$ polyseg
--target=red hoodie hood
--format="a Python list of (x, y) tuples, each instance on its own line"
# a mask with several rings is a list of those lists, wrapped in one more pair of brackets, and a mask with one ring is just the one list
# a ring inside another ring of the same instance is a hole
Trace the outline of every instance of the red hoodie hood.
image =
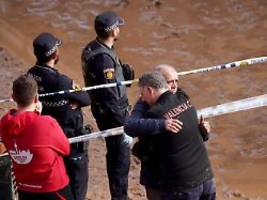
[(12, 108), (1, 120), (1, 131), (2, 131), (11, 136), (15, 136), (20, 134), (24, 129), (28, 127), (39, 114), (35, 112), (26, 111), (26, 112), (17, 113), (17, 111), (13, 109)]

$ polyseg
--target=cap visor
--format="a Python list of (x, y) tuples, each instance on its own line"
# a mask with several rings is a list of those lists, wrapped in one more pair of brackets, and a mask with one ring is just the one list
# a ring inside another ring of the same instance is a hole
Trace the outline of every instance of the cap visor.
[(123, 18), (119, 17), (118, 16), (118, 20), (119, 24), (117, 25), (121, 26), (125, 25), (125, 20)]
[(56, 46), (58, 46), (62, 45), (62, 40), (58, 39), (57, 38)]

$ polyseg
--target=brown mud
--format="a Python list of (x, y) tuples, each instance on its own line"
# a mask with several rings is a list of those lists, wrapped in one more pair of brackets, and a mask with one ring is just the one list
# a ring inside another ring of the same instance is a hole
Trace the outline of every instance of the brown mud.
[[(9, 97), (12, 81), (17, 75), (26, 71), (34, 62), (31, 44), (34, 37), (41, 32), (46, 31), (51, 32), (63, 39), (63, 45), (61, 49), (61, 60), (58, 66), (59, 70), (69, 75), (82, 85), (83, 81), (81, 74), (80, 59), (81, 49), (87, 42), (95, 37), (93, 27), (93, 20), (96, 14), (104, 10), (113, 9), (126, 19), (126, 26), (121, 29), (121, 37), (116, 45), (118, 51), (121, 58), (134, 66), (137, 72), (137, 77), (157, 64), (165, 63), (173, 65), (180, 71), (215, 65), (248, 58), (267, 55), (267, 0), (227, 0), (223, 1), (215, 0), (135, 0), (79, 0), (75, 1), (53, 0), (13, 0), (0, 0), (0, 95), (0, 99)], [(215, 174), (219, 199), (248, 200), (260, 200), (267, 199), (267, 107), (262, 107), (209, 119), (212, 126), (212, 136), (207, 145)], [(266, 64), (258, 64), (244, 67), (181, 77), (180, 84), (188, 93), (197, 109), (267, 93), (267, 75)], [(88, 194), (88, 199), (110, 199), (105, 164), (105, 146), (103, 140), (96, 140), (91, 142), (90, 151), (90, 182)], [(129, 177), (129, 197), (134, 200), (145, 199), (144, 188), (139, 185), (139, 177), (140, 163), (132, 157), (131, 169)], [(133, 104), (138, 97), (138, 88), (134, 85), (129, 91), (130, 100)], [(0, 105), (1, 116), (5, 110), (15, 105), (6, 103)], [(86, 108), (85, 116), (89, 123), (95, 123)]]

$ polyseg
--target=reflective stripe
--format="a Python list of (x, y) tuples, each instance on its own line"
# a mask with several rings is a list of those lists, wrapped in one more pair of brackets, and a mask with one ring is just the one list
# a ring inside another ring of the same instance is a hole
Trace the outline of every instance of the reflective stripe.
[(42, 105), (46, 107), (60, 107), (68, 104), (70, 102), (67, 100), (60, 100), (62, 101), (54, 102), (42, 101)]

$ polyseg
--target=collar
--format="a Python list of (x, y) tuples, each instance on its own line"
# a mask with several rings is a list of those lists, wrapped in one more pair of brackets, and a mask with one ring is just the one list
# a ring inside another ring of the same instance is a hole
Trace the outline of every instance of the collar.
[(162, 99), (169, 98), (169, 96), (173, 95), (173, 93), (169, 90), (166, 91), (160, 95), (156, 102), (157, 103), (162, 101)]
[(53, 72), (58, 73), (58, 70), (54, 68), (49, 66), (50, 65), (45, 64), (41, 64), (37, 62), (35, 65), (35, 67), (43, 69), (49, 71)]
[(111, 48), (101, 41), (100, 40), (99, 38), (96, 38), (96, 42), (100, 45), (104, 47), (110, 49), (108, 50), (113, 50), (114, 49), (113, 45)]

